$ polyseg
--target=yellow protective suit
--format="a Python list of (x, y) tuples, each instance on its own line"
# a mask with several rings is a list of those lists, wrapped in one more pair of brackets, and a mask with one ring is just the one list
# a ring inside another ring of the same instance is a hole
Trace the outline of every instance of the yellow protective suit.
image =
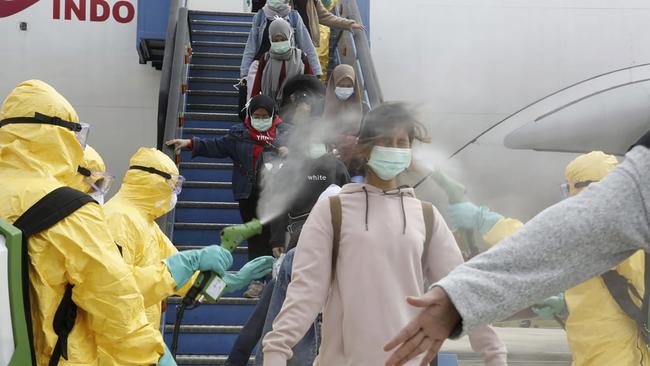
[[(171, 295), (177, 293), (183, 295), (192, 284), (192, 279), (180, 290), (176, 292), (176, 283), (162, 260), (178, 252), (176, 248), (158, 226), (155, 220), (169, 212), (173, 190), (162, 176), (140, 170), (130, 169), (126, 174), (119, 192), (105, 204), (104, 208), (110, 229), (117, 245), (121, 247), (124, 261), (131, 267), (141, 292), (144, 297), (148, 322), (155, 327), (159, 327), (161, 314), (161, 302)], [(141, 166), (153, 168), (171, 174), (178, 174), (178, 170), (174, 162), (162, 152), (152, 148), (142, 148), (130, 159), (130, 166)]]
[(523, 227), (523, 223), (517, 219), (509, 218), (502, 218), (485, 234), (483, 235), (483, 239), (490, 247), (493, 246), (500, 241), (511, 235), (522, 227)]
[[(79, 308), (76, 322), (68, 340), (68, 361), (61, 359), (58, 365), (97, 365), (97, 352), (102, 351), (113, 356), (115, 365), (152, 365), (157, 363), (163, 353), (163, 345), (160, 333), (148, 325), (141, 296), (129, 268), (123, 262), (104, 221), (102, 207), (92, 203), (86, 205), (49, 229), (31, 237), (28, 243), (31, 311), (34, 345), (38, 366), (47, 365), (57, 338), (52, 327), (53, 318), (68, 283), (74, 285), (72, 298)], [(63, 127), (44, 124), (9, 124), (0, 129), (0, 216), (12, 223), (31, 206), (54, 189), (71, 184), (83, 154), (82, 148), (71, 131)], [(32, 80), (19, 84), (5, 100), (0, 113), (0, 119), (16, 117), (33, 117), (35, 112), (78, 123), (78, 116), (70, 104), (50, 86), (40, 81)]]
[[(84, 149), (82, 161), (79, 166), (87, 169), (91, 171), (98, 171), (105, 172), (106, 168), (105, 164), (103, 160), (96, 150), (89, 145)], [(93, 191), (93, 189), (89, 184), (84, 181), (86, 177), (78, 172), (74, 178), (72, 184), (71, 182), (70, 187), (86, 193), (89, 193)]]
[[(321, 77), (321, 81), (327, 81), (327, 69), (329, 62), (329, 44), (330, 36), (331, 32), (330, 27), (320, 24), (319, 23), (320, 35), (320, 41), (318, 49), (317, 47), (317, 52), (323, 73)], [(337, 0), (332, 0), (332, 4), (325, 9), (330, 10), (335, 7), (339, 1)]]

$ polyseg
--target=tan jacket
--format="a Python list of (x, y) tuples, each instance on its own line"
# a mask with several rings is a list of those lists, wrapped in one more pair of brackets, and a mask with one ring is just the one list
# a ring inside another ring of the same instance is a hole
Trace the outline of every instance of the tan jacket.
[[(309, 22), (308, 26), (314, 46), (317, 48), (320, 46), (320, 34), (319, 23), (328, 27), (352, 31), (351, 26), (356, 23), (354, 20), (339, 17), (333, 14), (324, 7), (320, 0), (309, 0), (307, 3), (307, 14), (309, 18)], [(296, 9), (292, 0), (291, 0), (290, 5), (292, 9)]]

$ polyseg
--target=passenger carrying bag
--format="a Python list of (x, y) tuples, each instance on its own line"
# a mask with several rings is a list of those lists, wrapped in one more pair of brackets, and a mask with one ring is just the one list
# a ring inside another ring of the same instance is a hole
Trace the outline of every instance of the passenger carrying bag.
[[(342, 210), (340, 196), (337, 195), (329, 197), (330, 203), (331, 222), (333, 229), (332, 267), (332, 279), (334, 278), (336, 269), (340, 244), (342, 220)], [(422, 258), (422, 268), (425, 269), (425, 262), (428, 255), (428, 244), (432, 237), (434, 215), (433, 206), (430, 202), (421, 201), (426, 233)]]
[[(29, 294), (28, 247), (28, 241), (30, 236), (50, 228), (89, 202), (95, 202), (89, 195), (68, 187), (61, 187), (49, 193), (27, 210), (13, 225), (22, 231), (22, 258), (23, 300), (32, 356), (32, 364), (36, 366), (33, 340), (33, 335)], [(54, 316), (53, 327), (58, 339), (49, 362), (49, 366), (56, 366), (59, 362), (60, 356), (67, 360), (67, 339), (75, 323), (77, 312), (77, 307), (72, 300), (72, 285), (67, 284), (65, 292)]]

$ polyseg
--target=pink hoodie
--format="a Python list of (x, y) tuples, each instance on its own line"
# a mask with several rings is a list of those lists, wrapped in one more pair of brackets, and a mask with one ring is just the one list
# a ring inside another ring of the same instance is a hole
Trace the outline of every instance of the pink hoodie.
[[(409, 188), (384, 194), (382, 190), (366, 184), (348, 184), (341, 190), (342, 220), (340, 247), (335, 278), (331, 281), (332, 229), (329, 200), (319, 201), (313, 209), (302, 231), (293, 263), (292, 278), (282, 310), (274, 322), (272, 331), (263, 339), (264, 366), (284, 366), (292, 356), (291, 350), (304, 335), (318, 314), (323, 311), (322, 341), (319, 356), (314, 364), (320, 366), (375, 366), (384, 364), (389, 355), (381, 348), (420, 311), (406, 304), (405, 297), (422, 295), (426, 283), (435, 283), (464, 261), (451, 232), (439, 212), (434, 209), (433, 235), (426, 251), (424, 249), (426, 230), (420, 201), (414, 197), (413, 190)], [(506, 366), (507, 350), (490, 327), (482, 327), (469, 334), (473, 349), (482, 355), (487, 366)], [(418, 365), (421, 359), (417, 358), (406, 365)]]

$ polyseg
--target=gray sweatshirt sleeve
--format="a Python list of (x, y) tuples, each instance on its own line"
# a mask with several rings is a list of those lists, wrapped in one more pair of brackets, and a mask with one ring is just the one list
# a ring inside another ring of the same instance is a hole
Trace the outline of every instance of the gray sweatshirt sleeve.
[(545, 210), (534, 218), (519, 231), (489, 250), (457, 268), (436, 284), (445, 290), (461, 315), (463, 332), (503, 319), (539, 300), (576, 285), (609, 269), (633, 254), (638, 249), (648, 250), (650, 242), (648, 215), (650, 199), (650, 150), (643, 147), (636, 147), (626, 155), (626, 159), (603, 180), (590, 186), (578, 196), (561, 202)]

